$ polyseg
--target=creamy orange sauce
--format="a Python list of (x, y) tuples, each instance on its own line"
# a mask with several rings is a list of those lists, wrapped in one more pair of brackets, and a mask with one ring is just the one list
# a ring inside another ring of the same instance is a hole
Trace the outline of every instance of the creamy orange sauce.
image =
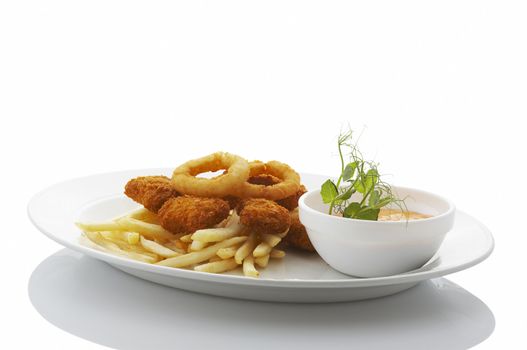
[(422, 214), (417, 212), (409, 211), (404, 212), (398, 209), (391, 209), (381, 208), (378, 217), (378, 221), (400, 221), (411, 220), (422, 219), (431, 217), (431, 215)]

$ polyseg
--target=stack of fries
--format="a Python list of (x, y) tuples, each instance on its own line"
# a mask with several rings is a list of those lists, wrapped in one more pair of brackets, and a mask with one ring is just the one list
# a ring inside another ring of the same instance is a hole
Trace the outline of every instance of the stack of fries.
[(220, 273), (236, 269), (241, 266), (245, 276), (258, 277), (259, 273), (255, 266), (266, 267), (270, 258), (281, 258), (285, 256), (285, 252), (275, 248), (287, 232), (279, 235), (269, 234), (258, 235), (250, 232), (239, 221), (238, 215), (234, 212), (225, 220), (216, 227), (199, 230), (191, 234), (173, 234), (160, 226), (157, 216), (145, 208), (141, 208), (127, 215), (108, 222), (96, 223), (77, 223), (78, 227), (82, 229), (85, 237), (102, 249), (117, 255), (148, 263), (171, 267), (193, 269), (201, 272)]

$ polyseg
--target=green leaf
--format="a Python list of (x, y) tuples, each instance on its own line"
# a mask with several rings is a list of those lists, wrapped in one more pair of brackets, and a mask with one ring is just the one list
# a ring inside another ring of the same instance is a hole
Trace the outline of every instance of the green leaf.
[(343, 217), (350, 218), (354, 218), (361, 208), (360, 204), (357, 202), (352, 202), (344, 209), (343, 213)]
[(380, 209), (364, 209), (366, 210), (362, 210), (357, 213), (356, 214), (354, 218), (359, 219), (365, 220), (369, 220), (376, 221), (378, 218), (378, 216)]
[(375, 169), (371, 169), (366, 173), (365, 184), (365, 192), (367, 192), (369, 191), (377, 184), (379, 176), (378, 171)]
[(386, 197), (378, 201), (375, 205), (376, 208), (381, 208), (393, 202), (393, 198), (389, 197)]
[[(377, 163), (363, 159), (362, 154), (358, 149), (356, 144), (351, 143), (352, 134), (351, 130), (340, 134), (338, 140), (338, 147), (341, 173), (338, 182), (334, 182), (329, 180), (324, 183), (321, 188), (321, 196), (325, 204), (330, 203), (329, 214), (333, 214), (333, 211), (346, 217), (368, 220), (377, 220), (380, 208), (387, 206), (393, 203), (399, 206), (399, 202), (404, 203), (404, 200), (400, 200), (392, 194), (391, 187), (382, 180), (377, 168)], [(362, 198), (356, 203), (350, 203), (355, 193), (362, 193)], [(345, 160), (343, 156), (350, 156)]]
[(338, 194), (337, 188), (335, 184), (330, 180), (329, 179), (321, 185), (321, 195), (323, 202), (327, 204), (332, 202)]
[(357, 162), (352, 162), (347, 164), (343, 172), (342, 176), (343, 181), (347, 181), (351, 179), (353, 176), (357, 167)]
[(346, 189), (347, 190), (343, 192), (338, 195), (335, 199), (336, 204), (339, 204), (349, 199), (355, 192), (354, 188), (350, 186), (350, 187)]
[(369, 197), (368, 204), (371, 207), (375, 207), (378, 202), (380, 198), (380, 192), (377, 190), (373, 190), (370, 195)]
[(353, 186), (358, 192), (364, 194), (366, 192), (365, 189), (365, 183), (363, 183), (361, 178), (359, 176), (354, 183)]

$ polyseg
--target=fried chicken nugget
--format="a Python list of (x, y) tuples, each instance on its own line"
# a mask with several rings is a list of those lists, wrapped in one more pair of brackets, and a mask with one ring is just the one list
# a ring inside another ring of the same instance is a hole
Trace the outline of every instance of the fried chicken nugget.
[(289, 245), (296, 248), (312, 252), (315, 252), (315, 249), (310, 241), (305, 228), (303, 224), (299, 220), (298, 210), (293, 210), (295, 211), (290, 212), (291, 224), (288, 232), (284, 239), (284, 242)]
[(156, 213), (168, 199), (179, 196), (179, 194), (174, 187), (172, 180), (165, 176), (147, 176), (143, 177), (138, 177), (131, 180), (126, 184), (124, 193), (133, 200), (143, 205), (147, 209), (155, 213)]
[(294, 194), (290, 196), (280, 200), (275, 201), (277, 202), (277, 203), (290, 211), (293, 210), (298, 207), (298, 201), (299, 199), (307, 190), (304, 185), (301, 185), (298, 191)]
[(181, 196), (168, 199), (159, 210), (158, 214), (160, 221), (162, 227), (171, 232), (176, 233), (192, 233), (200, 229), (208, 228), (212, 227), (227, 218), (230, 212), (230, 208), (228, 202), (219, 198), (204, 198), (188, 196)]
[(223, 197), (222, 199), (228, 202), (230, 209), (234, 209), (233, 210), (237, 208), (239, 204), (241, 199), (239, 197), (231, 196), (225, 196), (227, 197)]
[(276, 234), (285, 232), (289, 227), (291, 223), (291, 219), (289, 213), (285, 208), (270, 200), (257, 198), (248, 199), (242, 200), (238, 206), (237, 210), (240, 217), (240, 222), (249, 228), (253, 233), (267, 233)]

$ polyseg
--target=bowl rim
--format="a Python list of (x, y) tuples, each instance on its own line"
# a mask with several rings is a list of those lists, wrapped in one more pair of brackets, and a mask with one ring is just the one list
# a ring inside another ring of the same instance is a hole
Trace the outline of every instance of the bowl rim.
[(456, 208), (452, 201), (444, 197), (431, 192), (415, 188), (402, 186), (393, 186), (391, 188), (405, 190), (411, 192), (416, 192), (435, 197), (440, 200), (446, 203), (448, 207), (446, 211), (438, 215), (432, 216), (428, 218), (424, 218), (417, 220), (384, 221), (356, 219), (337, 216), (319, 211), (309, 206), (305, 202), (306, 198), (320, 192), (320, 188), (307, 191), (299, 198), (298, 202), (299, 210), (302, 210), (310, 214), (321, 216), (330, 220), (336, 220), (341, 222), (366, 224), (367, 225), (401, 225), (399, 224), (409, 225), (417, 223), (428, 223), (440, 220), (451, 215), (455, 212)]

